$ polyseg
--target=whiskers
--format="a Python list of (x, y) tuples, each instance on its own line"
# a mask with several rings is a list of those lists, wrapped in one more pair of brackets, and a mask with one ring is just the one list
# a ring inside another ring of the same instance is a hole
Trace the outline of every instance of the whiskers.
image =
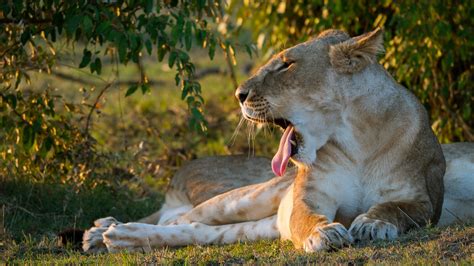
[(248, 155), (249, 157), (254, 155), (255, 153), (255, 140), (257, 131), (256, 128), (256, 123), (253, 122), (248, 120), (241, 114), (240, 120), (239, 121), (229, 141), (230, 143), (230, 147), (234, 145), (237, 138), (243, 125), (245, 124), (247, 134), (248, 150)]
[(230, 142), (230, 146), (233, 146), (235, 143), (235, 141), (239, 133), (239, 131), (244, 123), (245, 122), (247, 122), (243, 115), (241, 113), (240, 119), (231, 137), (229, 141)]
[(270, 107), (269, 109), (268, 107), (267, 112), (262, 112), (257, 116), (250, 119), (252, 120), (246, 119), (241, 113), (240, 119), (229, 141), (231, 147), (234, 145), (238, 135), (245, 123), (246, 130), (245, 128), (247, 138), (248, 152), (249, 157), (255, 155), (256, 145), (257, 144), (256, 137), (259, 132), (263, 131), (265, 138), (272, 138), (274, 131), (274, 127), (270, 125), (273, 121), (275, 116), (273, 114)]
[(255, 148), (256, 130), (256, 124), (252, 122), (248, 121), (247, 125), (248, 131), (248, 157), (254, 156), (255, 154)]

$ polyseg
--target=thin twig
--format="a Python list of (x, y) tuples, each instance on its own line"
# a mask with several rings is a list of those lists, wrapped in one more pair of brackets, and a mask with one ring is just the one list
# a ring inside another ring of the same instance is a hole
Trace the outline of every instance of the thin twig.
[(17, 24), (21, 22), (22, 22), (25, 24), (44, 24), (51, 23), (52, 21), (52, 19), (39, 19), (31, 18), (27, 19), (25, 18), (15, 19), (5, 18), (1, 18), (0, 20), (0, 24)]
[(234, 86), (234, 90), (235, 89), (237, 88), (239, 84), (238, 83), (233, 65), (232, 60), (229, 54), (229, 49), (219, 38), (219, 39), (218, 39), (226, 60), (227, 66), (229, 70), (230, 76)]
[[(83, 84), (93, 86), (97, 86), (99, 83), (83, 79), (67, 74), (60, 72), (55, 71), (51, 73), (58, 78), (66, 80)], [(116, 81), (115, 84), (121, 86), (129, 86), (137, 84), (137, 80), (126, 80), (124, 81)], [(150, 80), (149, 79), (148, 84), (153, 85), (163, 85), (165, 81), (157, 80)]]
[(6, 232), (5, 225), (5, 205), (3, 204), (2, 206), (0, 220), (0, 240), (1, 240), (3, 236), (4, 236)]
[(421, 228), (421, 226), (415, 221), (404, 211), (399, 207), (397, 205), (397, 208), (411, 220), (411, 222), (415, 224), (417, 228)]
[(5, 203), (12, 208), (15, 208), (20, 210), (34, 217), (37, 217), (35, 216), (37, 215), (23, 207), (9, 203)]
[[(14, 107), (9, 104), (11, 108), (11, 109), (15, 115), (19, 117), (21, 121), (29, 125), (31, 125), (31, 123), (24, 119), (22, 114), (19, 113)], [(0, 98), (1, 97), (3, 101), (7, 102), (6, 96), (5, 96), (2, 94), (0, 94)]]
[(458, 221), (463, 222), (463, 220), (461, 219), (451, 211), (447, 208), (445, 208), (446, 211), (458, 220)]
[(105, 91), (109, 89), (114, 82), (112, 81), (105, 85), (103, 89), (100, 92), (91, 108), (87, 117), (85, 131), (85, 135), (87, 139), (89, 135), (89, 133), (90, 123), (92, 115), (97, 106), (98, 103), (105, 92)]

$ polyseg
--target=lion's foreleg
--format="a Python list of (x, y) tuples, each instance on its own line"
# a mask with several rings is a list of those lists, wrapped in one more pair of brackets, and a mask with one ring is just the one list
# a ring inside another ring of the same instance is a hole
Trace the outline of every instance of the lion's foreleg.
[(286, 190), (294, 180), (293, 175), (286, 175), (282, 177), (277, 177), (263, 183), (238, 188), (217, 196), (206, 201), (197, 206), (179, 218), (176, 223), (181, 224), (186, 223), (197, 222), (209, 225), (229, 224), (234, 223), (248, 221), (254, 221), (276, 214), (281, 201), (284, 195)]
[(428, 223), (432, 215), (432, 210), (431, 203), (428, 201), (420, 202), (388, 202), (376, 205), (370, 208), (368, 212), (360, 215), (353, 221), (349, 231), (355, 240), (388, 239), (393, 239), (410, 228), (423, 226)]
[(109, 252), (116, 252), (121, 250), (140, 251), (149, 251), (153, 248), (165, 246), (182, 246), (194, 244), (202, 245), (215, 244), (225, 244), (234, 243), (240, 241), (254, 241), (262, 239), (274, 239), (279, 237), (279, 233), (276, 224), (276, 215), (257, 221), (215, 226), (211, 226), (200, 223), (196, 223), (175, 225), (153, 225), (137, 223), (131, 223), (112, 225), (103, 235), (105, 244)]
[(289, 226), (291, 233), (291, 239), (296, 248), (303, 248), (308, 252), (338, 248), (351, 243), (352, 238), (345, 227), (339, 223), (333, 222), (339, 205), (337, 195), (330, 192), (336, 187), (332, 181), (332, 178), (323, 178), (316, 180), (310, 176), (304, 175), (297, 177), (294, 185), (293, 196), (293, 208), (289, 222)]

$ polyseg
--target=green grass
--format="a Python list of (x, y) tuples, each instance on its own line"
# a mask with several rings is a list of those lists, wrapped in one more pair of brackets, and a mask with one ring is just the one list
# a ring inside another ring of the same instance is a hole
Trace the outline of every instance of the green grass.
[[(94, 188), (85, 188), (66, 182), (58, 182), (62, 177), (54, 177), (42, 182), (34, 182), (17, 177), (0, 177), (0, 215), (0, 263), (17, 264), (43, 263), (48, 264), (90, 263), (106, 264), (257, 264), (349, 263), (353, 264), (374, 263), (386, 263), (431, 264), (439, 262), (455, 261), (464, 264), (473, 264), (474, 231), (472, 223), (444, 228), (426, 228), (414, 231), (393, 242), (377, 242), (362, 246), (354, 246), (335, 252), (325, 252), (309, 255), (294, 249), (290, 242), (266, 241), (209, 247), (193, 246), (175, 249), (169, 248), (158, 249), (148, 254), (130, 253), (94, 255), (85, 255), (69, 246), (58, 245), (57, 233), (66, 228), (89, 228), (95, 219), (111, 215), (122, 221), (133, 221), (157, 210), (162, 202), (163, 193), (171, 175), (185, 160), (208, 155), (246, 153), (270, 156), (275, 152), (278, 136), (265, 129), (257, 129), (259, 133), (256, 138), (243, 127), (233, 140), (232, 136), (240, 118), (239, 106), (233, 96), (233, 85), (228, 77), (213, 75), (200, 80), (206, 101), (205, 109), (210, 128), (205, 136), (188, 131), (186, 105), (180, 99), (180, 91), (174, 85), (174, 72), (147, 59), (145, 68), (150, 78), (163, 81), (144, 96), (139, 92), (129, 97), (124, 97), (127, 88), (123, 86), (113, 86), (100, 102), (101, 106), (93, 118), (92, 134), (97, 141), (96, 149), (114, 158), (110, 164), (119, 172)], [(97, 86), (84, 86), (83, 92), (79, 91), (80, 84), (41, 74), (32, 74), (33, 86), (39, 88), (48, 87), (68, 101), (75, 103), (85, 112), (89, 109), (84, 103), (92, 103), (104, 83), (81, 70), (60, 66), (58, 70), (81, 78), (97, 81)], [(192, 56), (199, 67), (219, 66), (225, 70), (224, 58), (218, 55), (212, 63), (199, 52), (194, 52)], [(134, 65), (120, 68), (120, 80), (138, 80), (139, 74)], [(73, 55), (62, 61), (63, 65), (77, 65), (79, 59)], [(102, 77), (106, 79), (112, 74), (112, 67), (105, 65)], [(240, 82), (246, 78), (238, 65), (237, 69)], [(249, 61), (243, 56), (239, 56), (239, 62)]]
[(44, 238), (38, 242), (25, 239), (19, 244), (14, 244), (5, 251), (5, 262), (10, 263), (28, 264), (41, 262), (47, 264), (85, 263), (112, 264), (259, 264), (301, 264), (312, 263), (377, 264), (381, 263), (388, 264), (398, 263), (407, 264), (429, 264), (454, 262), (467, 265), (472, 264), (474, 229), (468, 225), (459, 225), (446, 228), (427, 228), (413, 231), (393, 242), (381, 241), (370, 243), (364, 246), (352, 246), (333, 252), (321, 252), (313, 254), (307, 254), (299, 250), (295, 250), (289, 241), (261, 241), (254, 243), (242, 243), (220, 246), (190, 246), (176, 249), (168, 248), (157, 249), (150, 253), (145, 254), (124, 252), (116, 254), (86, 255), (68, 248), (58, 247), (54, 238)]

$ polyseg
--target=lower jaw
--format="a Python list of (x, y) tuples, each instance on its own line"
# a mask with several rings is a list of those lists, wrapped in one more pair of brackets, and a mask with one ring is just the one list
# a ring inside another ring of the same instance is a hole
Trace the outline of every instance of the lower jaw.
[(290, 157), (290, 161), (296, 166), (299, 168), (308, 168), (314, 163), (312, 162), (308, 162), (301, 154), (297, 153), (298, 154), (295, 154)]
[(299, 154), (295, 154), (290, 157), (290, 161), (297, 166), (304, 165), (304, 163), (302, 159)]

